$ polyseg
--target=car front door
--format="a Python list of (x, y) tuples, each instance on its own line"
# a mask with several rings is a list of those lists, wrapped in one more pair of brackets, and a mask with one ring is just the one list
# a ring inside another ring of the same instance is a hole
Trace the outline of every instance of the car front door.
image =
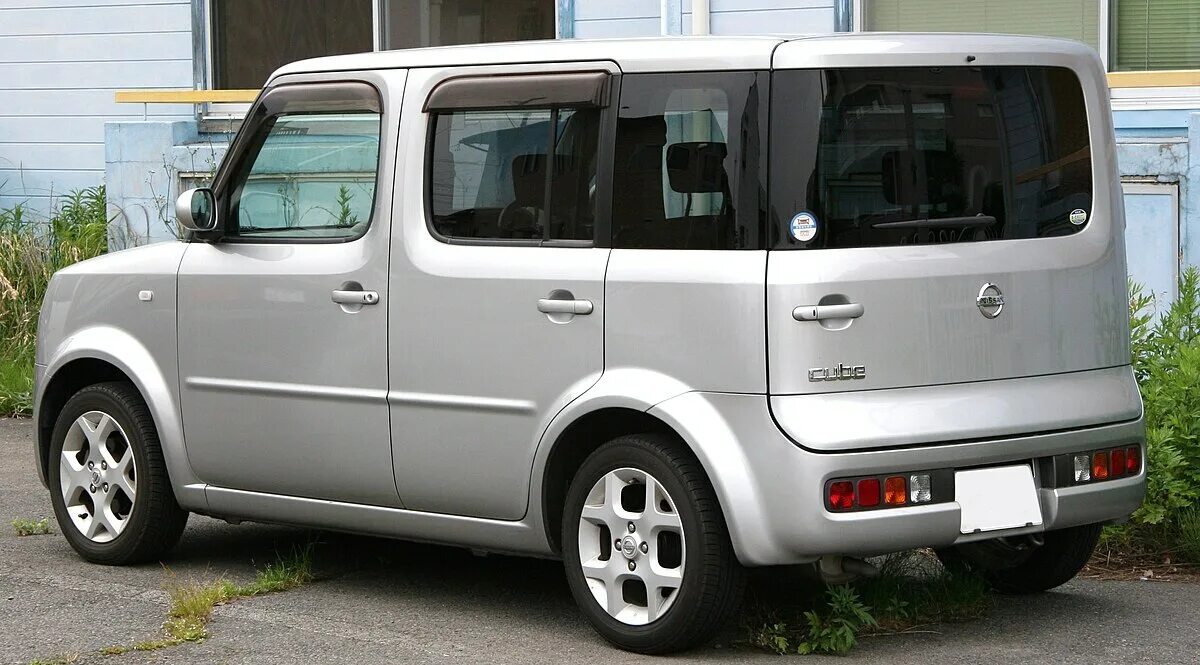
[(613, 111), (608, 102), (615, 64), (600, 62), (499, 67), (412, 70), (406, 89), (405, 109), (424, 109), (404, 116), (395, 210), (403, 210), (404, 229), (393, 234), (389, 326), (394, 467), (400, 495), (408, 509), (500, 519), (519, 519), (526, 511), (533, 454), (552, 416), (597, 381), (603, 369), (604, 278), (609, 249), (593, 239), (606, 237), (606, 163)]
[(394, 130), (385, 119), (391, 112), (391, 90), (403, 90), (404, 71), (364, 75), (358, 80), (272, 84), (252, 108), (215, 183), (219, 236), (190, 244), (179, 270), (178, 311), (180, 392), (188, 458), (205, 483), (242, 490), (381, 505), (400, 505), (391, 470), (387, 363), (388, 257)]

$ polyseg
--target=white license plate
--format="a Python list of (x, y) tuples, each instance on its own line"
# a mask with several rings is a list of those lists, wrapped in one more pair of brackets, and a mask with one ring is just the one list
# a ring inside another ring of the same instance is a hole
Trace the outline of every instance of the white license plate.
[(1016, 466), (959, 471), (955, 473), (955, 499), (961, 509), (960, 533), (966, 534), (1022, 527), (1043, 524), (1038, 494), (1030, 465)]

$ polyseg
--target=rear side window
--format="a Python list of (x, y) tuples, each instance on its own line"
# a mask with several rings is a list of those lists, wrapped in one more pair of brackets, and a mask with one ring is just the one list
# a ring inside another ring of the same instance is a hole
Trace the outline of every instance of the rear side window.
[(1069, 69), (1045, 67), (906, 67), (780, 71), (773, 78), (771, 202), (771, 245), (777, 248), (844, 248), (1036, 238), (1073, 234), (1085, 226), (1092, 207), (1092, 175), (1087, 116), (1079, 80)]
[(765, 127), (767, 74), (753, 71), (625, 75), (623, 79), (614, 153), (613, 192), (613, 247), (621, 248), (688, 249), (755, 249), (760, 243), (760, 190), (764, 160), (760, 158), (761, 129)]
[(493, 109), (434, 113), (429, 175), (433, 230), (445, 238), (487, 240), (592, 240), (596, 216), (596, 183), (598, 144), (601, 110), (597, 108)]

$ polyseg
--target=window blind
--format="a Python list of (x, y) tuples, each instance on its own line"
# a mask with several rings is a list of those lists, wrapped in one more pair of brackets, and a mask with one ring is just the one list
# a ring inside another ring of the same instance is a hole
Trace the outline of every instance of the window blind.
[[(866, 29), (878, 31), (989, 32), (1061, 37), (1078, 40), (1097, 48), (1099, 40), (1099, 0), (957, 0), (953, 3), (942, 0), (864, 0)], [(1195, 4), (1197, 0), (1177, 0), (1177, 4)]]
[(1115, 41), (1116, 49), (1115, 70), (1164, 70), (1200, 68), (1200, 3), (1195, 0), (1114, 0), (1116, 4)]

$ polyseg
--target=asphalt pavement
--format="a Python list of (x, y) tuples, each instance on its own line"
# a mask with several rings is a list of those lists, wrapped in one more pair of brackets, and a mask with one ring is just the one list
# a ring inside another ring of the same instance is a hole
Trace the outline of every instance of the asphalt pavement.
[[(555, 663), (634, 663), (660, 660), (615, 651), (593, 633), (574, 606), (558, 562), (498, 556), (477, 557), (464, 550), (258, 524), (229, 525), (221, 521), (193, 516), (179, 546), (164, 564), (117, 568), (89, 565), (78, 558), (58, 532), (47, 491), (39, 484), (33, 465), (31, 421), (22, 419), (0, 421), (0, 500), (0, 663), (22, 663), (58, 657), (76, 658), (79, 663)], [(907, 634), (866, 637), (850, 656), (837, 663), (1183, 663), (1200, 664), (1200, 583), (1076, 581), (1054, 592), (1031, 597), (998, 597), (985, 619), (962, 624), (927, 626)], [(207, 641), (155, 651), (104, 657), (97, 652), (104, 647), (157, 637), (169, 603), (164, 588), (174, 580), (252, 579), (255, 571), (295, 545), (315, 541), (317, 581), (302, 588), (216, 607)], [(673, 662), (776, 661), (780, 658), (733, 644), (742, 632), (732, 625), (714, 644), (669, 660)], [(51, 517), (51, 535), (16, 537), (10, 521)], [(769, 585), (771, 598), (807, 582), (759, 575), (754, 585)]]

